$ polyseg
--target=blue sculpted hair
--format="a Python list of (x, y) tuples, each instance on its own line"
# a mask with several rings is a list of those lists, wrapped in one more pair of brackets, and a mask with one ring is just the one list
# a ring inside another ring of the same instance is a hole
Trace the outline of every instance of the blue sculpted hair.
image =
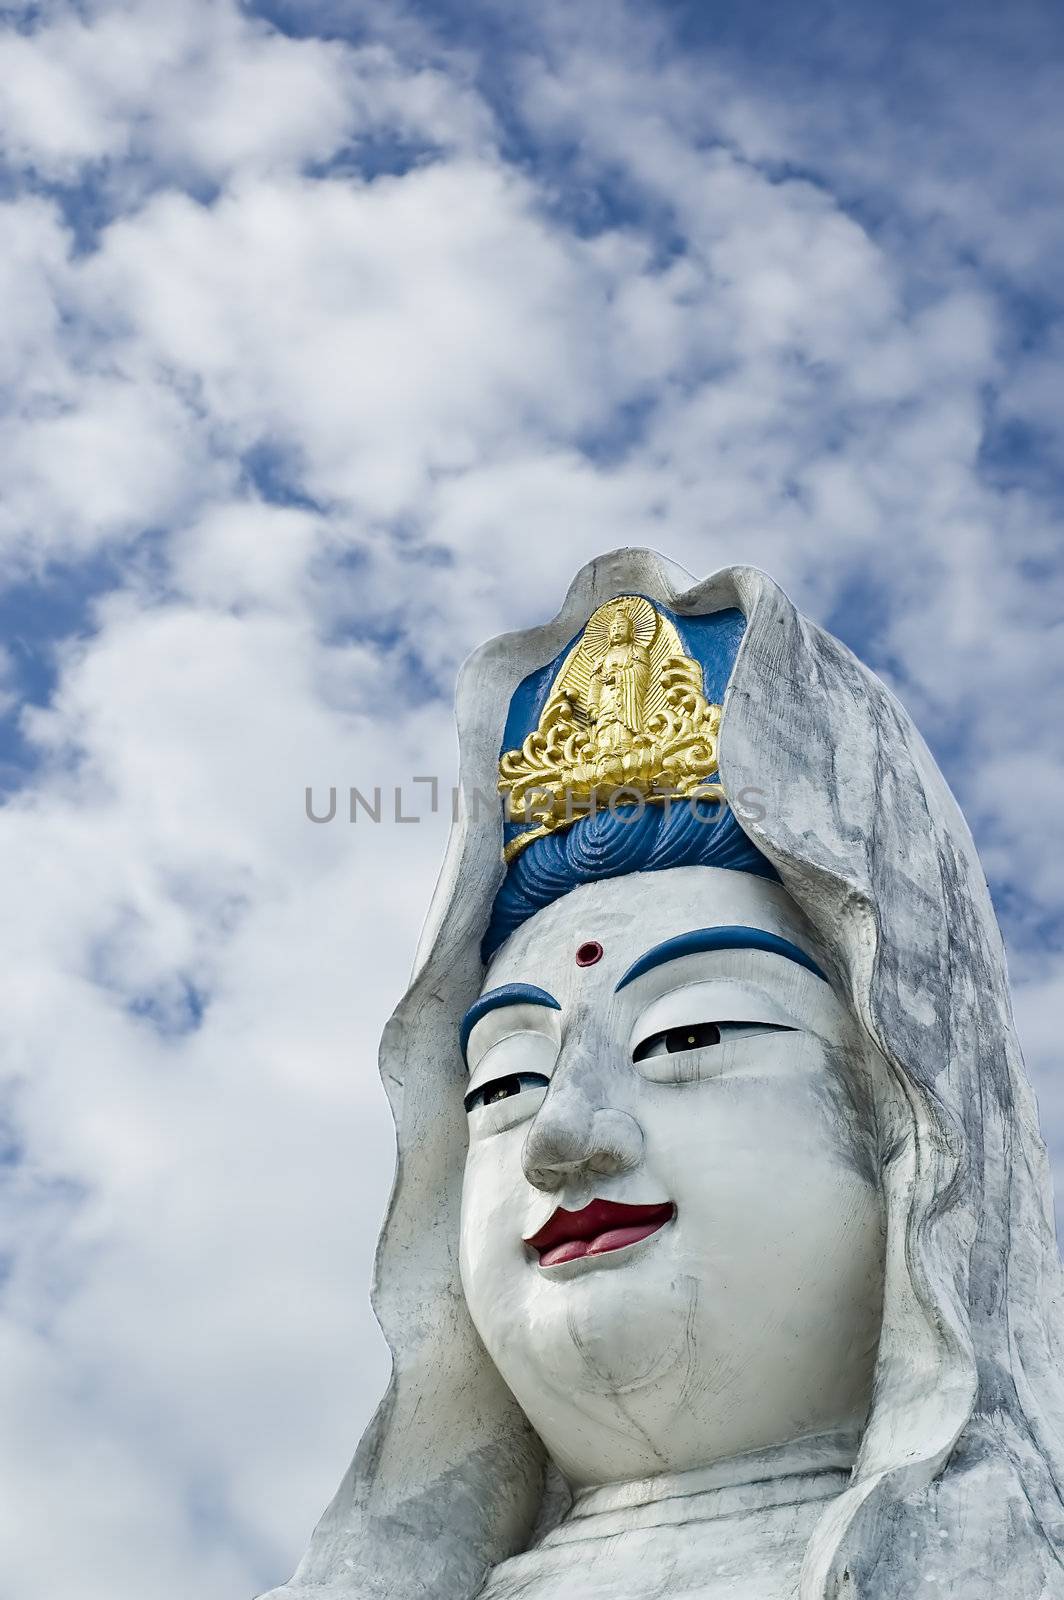
[[(482, 945), (482, 957), (487, 963), (510, 934), (539, 910), (581, 884), (630, 873), (690, 865), (718, 866), (776, 879), (775, 869), (747, 838), (729, 807), (715, 802), (677, 802), (616, 805), (528, 843), (512, 861), (496, 897)], [(682, 617), (667, 611), (688, 653), (702, 665), (705, 696), (713, 703), (721, 703), (745, 626), (743, 614), (734, 608), (699, 617)], [(574, 638), (554, 660), (522, 682), (511, 699), (501, 750), (516, 748), (536, 725), (551, 687)], [(507, 841), (521, 831), (522, 823), (507, 823), (503, 831)]]

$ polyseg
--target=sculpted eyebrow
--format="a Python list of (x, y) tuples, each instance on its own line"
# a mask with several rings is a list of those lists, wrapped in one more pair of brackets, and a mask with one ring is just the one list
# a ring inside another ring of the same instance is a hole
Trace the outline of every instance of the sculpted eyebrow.
[(481, 1018), (497, 1008), (518, 1004), (538, 1005), (557, 1010), (561, 1009), (560, 1003), (546, 991), (536, 986), (522, 983), (510, 983), (488, 991), (481, 995), (466, 1012), (461, 1021), (459, 1033), (460, 1048), (464, 1056), (470, 1033), (475, 1025)]
[(690, 954), (712, 951), (752, 949), (780, 955), (796, 963), (827, 983), (826, 975), (807, 953), (785, 938), (761, 929), (742, 926), (721, 926), (694, 930), (671, 938), (649, 949), (632, 964), (617, 983), (615, 993), (635, 979), (665, 963)]

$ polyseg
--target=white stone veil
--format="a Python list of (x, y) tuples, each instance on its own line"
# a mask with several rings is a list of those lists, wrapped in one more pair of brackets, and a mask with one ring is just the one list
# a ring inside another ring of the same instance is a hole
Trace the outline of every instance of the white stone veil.
[(801, 617), (774, 583), (752, 568), (730, 568), (689, 589), (686, 573), (651, 552), (625, 549), (594, 561), (577, 576), (555, 621), (490, 641), (466, 662), (457, 691), (462, 803), (419, 947), (412, 983), (384, 1032), (379, 1063), (397, 1124), (398, 1172), (376, 1262), (374, 1305), (394, 1358), (391, 1385), (293, 1580), (266, 1600), (471, 1600), (488, 1568), (527, 1544), (543, 1495), (544, 1451), (486, 1356), (466, 1312), (458, 1272), (459, 1205), (465, 1138), (456, 1022), (482, 983), (479, 943), (500, 878), (501, 812), (492, 797), (505, 712), (517, 683), (557, 655), (597, 606), (619, 593), (640, 592), (683, 616), (738, 606), (748, 622), (726, 696), (720, 754), (726, 791), (762, 790), (763, 821), (739, 820), (817, 928), (858, 1017), (883, 1058), (906, 1114), (902, 1131), (883, 1136), (880, 1157), (889, 1228), (885, 1309), (873, 1404), (852, 1485), (828, 1508), (806, 1554), (801, 1600), (902, 1600), (933, 1593), (971, 1600), (1064, 1598), (1064, 1301), (1047, 1160), (1015, 1035), (1001, 938), (968, 828), (920, 736), (895, 698), (842, 644)]

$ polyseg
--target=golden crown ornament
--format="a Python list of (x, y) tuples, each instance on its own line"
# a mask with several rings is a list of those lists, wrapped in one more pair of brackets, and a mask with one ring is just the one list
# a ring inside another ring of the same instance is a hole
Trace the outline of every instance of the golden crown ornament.
[(498, 789), (505, 797), (508, 821), (530, 825), (507, 844), (503, 855), (508, 862), (533, 840), (570, 825), (612, 803), (664, 803), (673, 798), (724, 800), (724, 789), (715, 782), (721, 709), (704, 699), (702, 666), (686, 654), (674, 624), (642, 596), (623, 595), (596, 609), (555, 677), (537, 726), (517, 749), (507, 751), (500, 757)]

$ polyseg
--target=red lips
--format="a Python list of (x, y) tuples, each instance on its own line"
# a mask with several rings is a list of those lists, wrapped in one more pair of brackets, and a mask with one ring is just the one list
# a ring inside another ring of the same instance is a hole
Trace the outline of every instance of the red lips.
[(674, 1217), (674, 1205), (670, 1202), (654, 1205), (633, 1205), (596, 1199), (579, 1211), (571, 1212), (559, 1207), (539, 1231), (523, 1242), (539, 1251), (541, 1267), (555, 1265), (589, 1255), (600, 1255), (636, 1242), (654, 1233)]

